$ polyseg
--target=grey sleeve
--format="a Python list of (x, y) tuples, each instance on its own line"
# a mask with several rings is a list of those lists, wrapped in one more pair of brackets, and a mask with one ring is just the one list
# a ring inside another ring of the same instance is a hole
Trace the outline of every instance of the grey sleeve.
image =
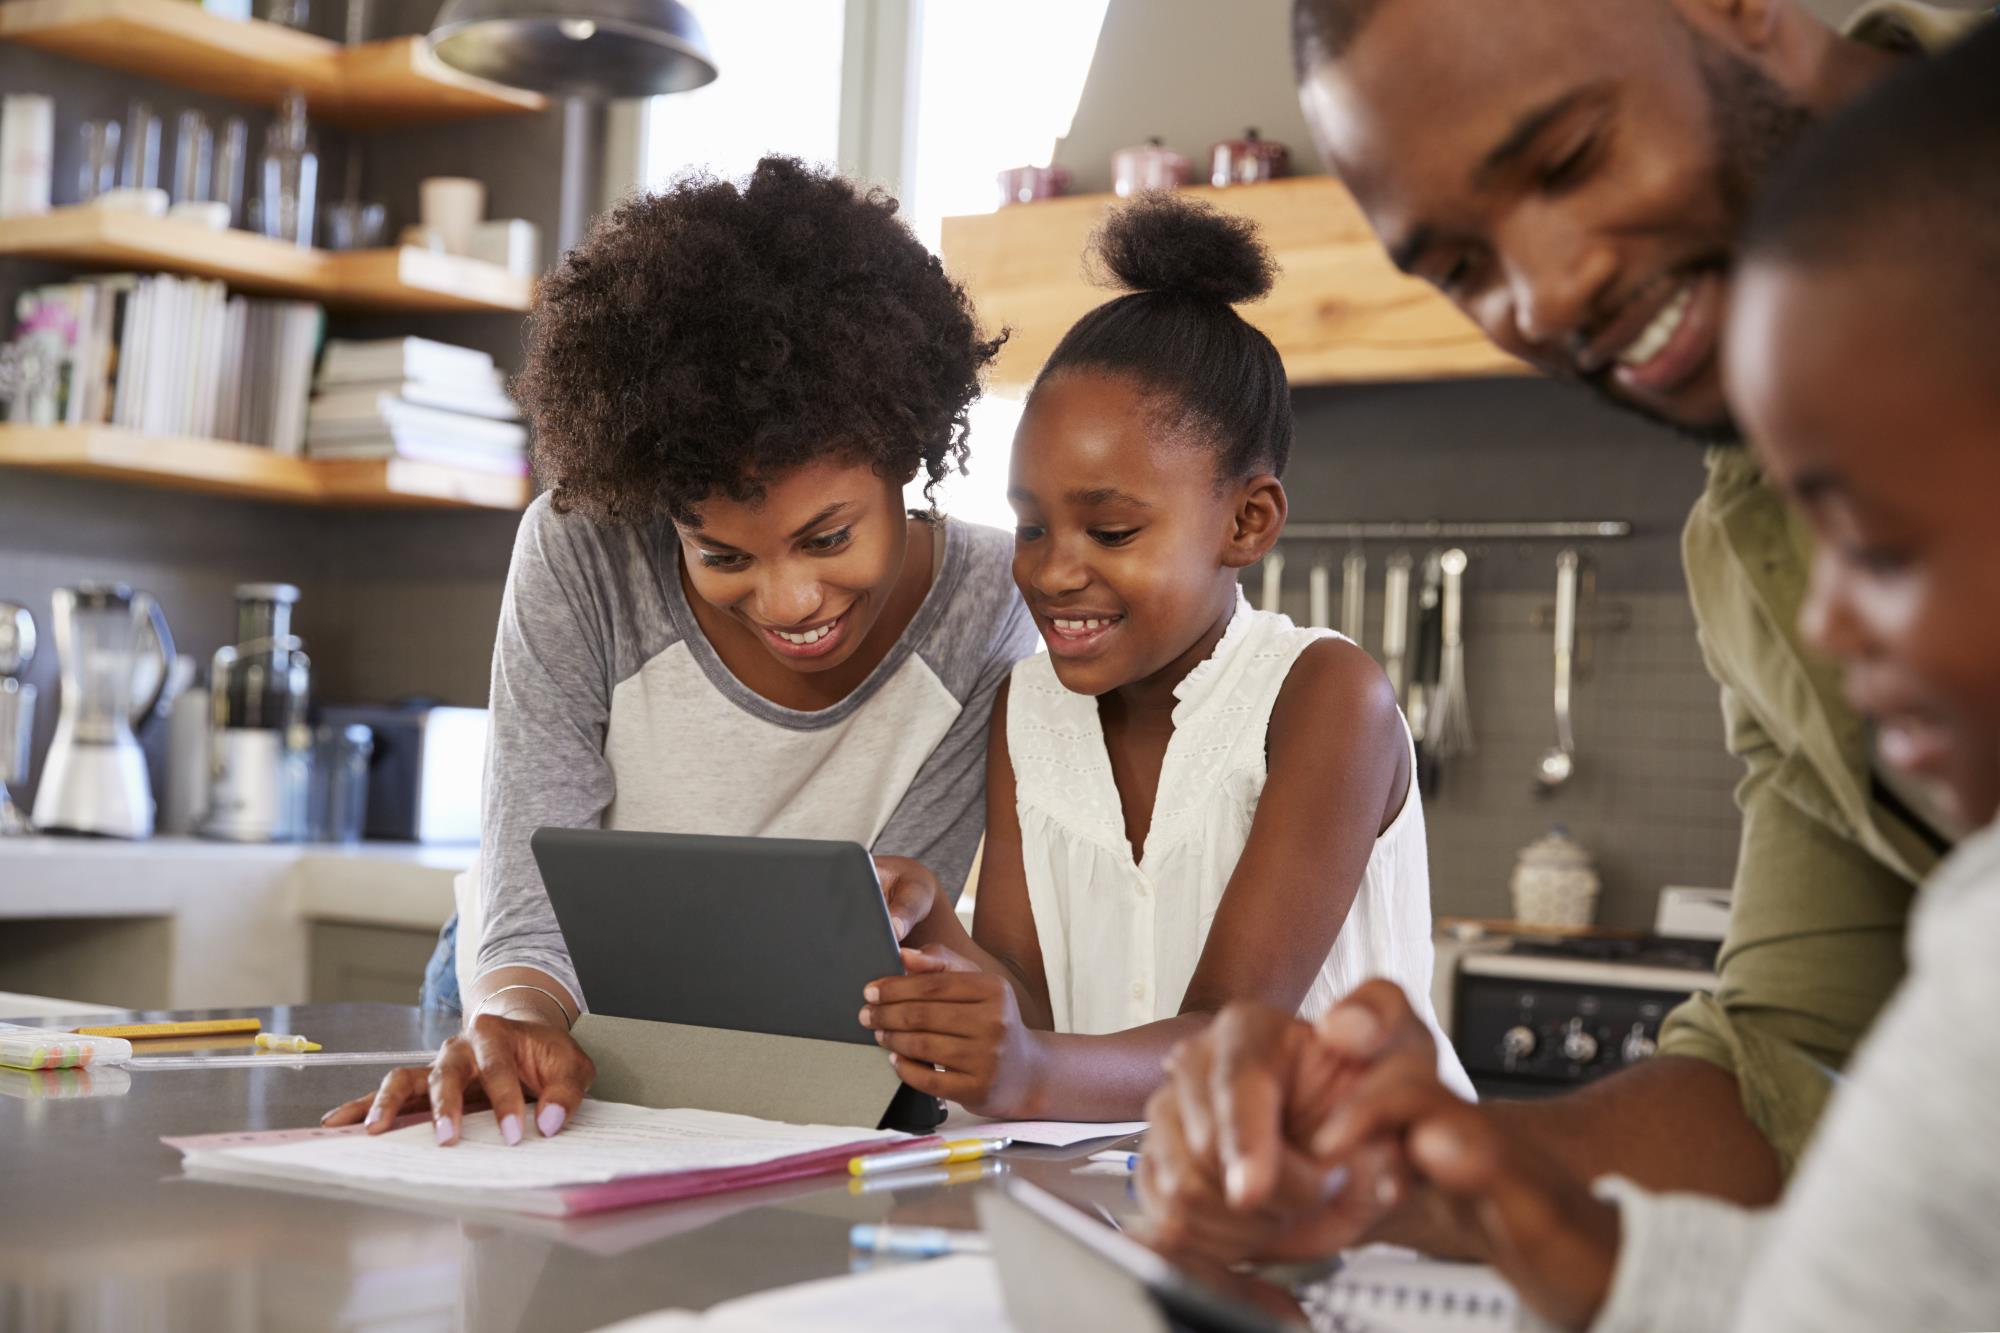
[(1939, 877), (1926, 889), (1912, 971), (1853, 1060), (1780, 1206), (1757, 1214), (1689, 1196), (1649, 1196), (1626, 1185), (1614, 1186), (1626, 1230), (1613, 1289), (1598, 1330), (1736, 1329), (1739, 1333), (1822, 1333), (1827, 1330), (2000, 1328), (2000, 1208), (2000, 1150), (1992, 1133), (1993, 1107), (2000, 1102), (2000, 1047), (1983, 1036), (1983, 1017), (2000, 1008), (2000, 971), (1991, 964), (1992, 941), (2000, 937), (2000, 879), (1986, 850), (1988, 869), (1947, 887)]
[(1746, 1209), (1711, 1198), (1689, 1194), (1652, 1194), (1619, 1177), (1607, 1177), (1595, 1183), (1594, 1192), (1621, 1209), (1621, 1245), (1611, 1290), (1591, 1333), (1709, 1333), (1730, 1327), (1753, 1255), (1769, 1223), (1768, 1211)]
[(1991, 954), (2000, 933), (2000, 873), (1990, 832), (1947, 887), (1939, 875), (1923, 892), (1936, 901), (1921, 905), (1910, 976), (1859, 1051), (1804, 1158), (1747, 1283), (1733, 1328), (1768, 1333), (1837, 1329), (2000, 1329), (2000, 1144), (1993, 1132), (2000, 1091), (2000, 1048), (1985, 1025), (2000, 1006), (2000, 974)]
[(953, 612), (972, 622), (994, 627), (971, 677), (971, 686), (959, 715), (921, 769), (872, 848), (878, 854), (910, 857), (928, 867), (955, 904), (961, 895), (985, 828), (985, 767), (994, 695), (1016, 661), (1034, 651), (1038, 636), (1028, 612), (1008, 580), (997, 592), (992, 587), (964, 590), (968, 605)]
[(496, 640), (491, 681), (491, 717), (482, 818), (479, 892), (484, 920), (475, 973), (521, 964), (547, 972), (580, 996), (570, 960), (528, 843), (541, 826), (596, 827), (614, 795), (614, 778), (603, 752), (610, 705), (610, 616), (603, 598), (593, 595), (593, 564), (566, 528), (581, 521), (555, 515), (544, 496), (529, 509), (517, 534)]

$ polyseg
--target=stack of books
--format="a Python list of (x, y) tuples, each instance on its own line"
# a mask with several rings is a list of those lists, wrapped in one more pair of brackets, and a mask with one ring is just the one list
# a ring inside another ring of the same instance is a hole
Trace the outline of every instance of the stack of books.
[(18, 336), (35, 344), (41, 361), (55, 363), (58, 373), (18, 389), (9, 406), (8, 419), (46, 424), (117, 426), (148, 435), (220, 439), (265, 446), (290, 455), (302, 452), (312, 368), (324, 325), (323, 310), (314, 303), (230, 296), (222, 282), (168, 275), (124, 275), (96, 277), (25, 291), (16, 302)]
[(527, 432), (490, 356), (480, 351), (413, 337), (368, 341), (329, 339), (307, 425), (306, 448), (310, 457), (325, 459), (401, 459), (514, 476), (527, 474)]

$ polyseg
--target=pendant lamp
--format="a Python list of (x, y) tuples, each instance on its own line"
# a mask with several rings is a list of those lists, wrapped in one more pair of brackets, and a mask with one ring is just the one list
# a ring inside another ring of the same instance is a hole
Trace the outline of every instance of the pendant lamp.
[(430, 48), (443, 63), (464, 72), (512, 86), (555, 95), (604, 99), (639, 97), (688, 91), (711, 82), (718, 72), (700, 23), (680, 0), (446, 0), (427, 39)]

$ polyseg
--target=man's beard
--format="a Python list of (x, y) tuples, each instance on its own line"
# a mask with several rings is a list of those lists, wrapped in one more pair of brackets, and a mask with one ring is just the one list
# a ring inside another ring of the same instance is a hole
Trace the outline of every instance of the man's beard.
[[(1763, 71), (1716, 42), (1690, 29), (1696, 61), (1709, 96), (1709, 114), (1715, 159), (1715, 183), (1726, 234), (1713, 253), (1687, 266), (1690, 279), (1713, 272), (1726, 275), (1732, 266), (1734, 243), (1762, 186), (1778, 162), (1813, 124), (1813, 116)], [(1617, 392), (1609, 366), (1585, 379), (1606, 401), (1704, 445), (1741, 445), (1743, 436), (1733, 418), (1711, 423), (1687, 423)]]

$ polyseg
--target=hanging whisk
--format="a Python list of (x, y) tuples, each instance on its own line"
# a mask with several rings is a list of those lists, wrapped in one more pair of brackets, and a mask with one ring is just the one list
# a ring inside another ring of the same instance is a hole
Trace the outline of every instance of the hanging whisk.
[(1463, 630), (1463, 578), (1469, 562), (1465, 551), (1455, 548), (1445, 551), (1439, 560), (1443, 581), (1442, 606), (1442, 657), (1437, 688), (1424, 738), (1433, 755), (1441, 759), (1450, 755), (1469, 753), (1475, 748), (1466, 681)]

